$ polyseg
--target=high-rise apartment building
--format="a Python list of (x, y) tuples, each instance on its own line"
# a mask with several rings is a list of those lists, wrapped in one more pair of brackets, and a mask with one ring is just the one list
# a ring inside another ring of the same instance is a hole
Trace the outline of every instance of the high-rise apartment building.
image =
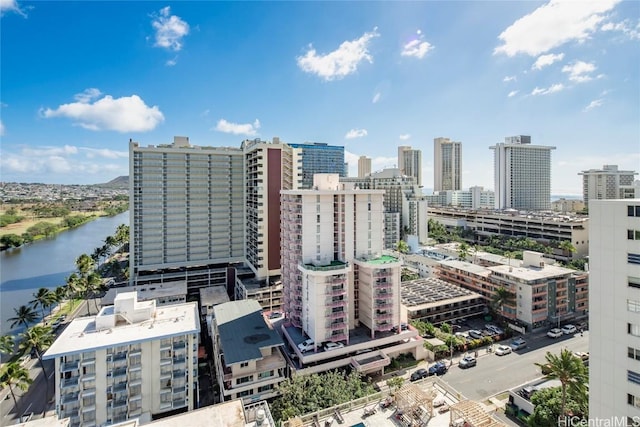
[(439, 137), (434, 139), (434, 191), (462, 190), (461, 180), (462, 166), (462, 147), (461, 142), (452, 141), (448, 138)]
[(246, 232), (245, 255), (246, 261), (258, 279), (264, 279), (280, 275), (280, 190), (287, 190), (299, 188), (301, 175), (300, 150), (280, 142), (279, 138), (275, 137), (271, 143), (257, 139), (244, 141), (241, 147), (244, 153), (245, 169), (245, 198)]
[(294, 148), (298, 148), (301, 150), (302, 164), (302, 183), (300, 188), (310, 189), (313, 184), (313, 175), (319, 173), (335, 173), (342, 177), (347, 176), (348, 165), (344, 159), (344, 146), (332, 146), (325, 143), (316, 143), (289, 143), (288, 145)]
[(409, 146), (398, 146), (398, 168), (402, 174), (409, 176), (414, 177), (415, 182), (418, 186), (422, 186), (422, 173), (421, 150), (413, 149)]
[(281, 191), (282, 219), (281, 243), (282, 259), (282, 277), (285, 297), (284, 310), (287, 318), (313, 340), (317, 345), (326, 341), (349, 341), (349, 330), (360, 324), (369, 327), (372, 337), (378, 332), (388, 331), (400, 322), (400, 261), (394, 258), (381, 256), (384, 240), (384, 215), (383, 202), (384, 192), (380, 190), (345, 189), (336, 174), (321, 174), (314, 177), (313, 190)]
[(638, 173), (634, 171), (623, 170), (619, 170), (617, 165), (604, 165), (602, 169), (591, 169), (583, 171), (578, 174), (583, 176), (583, 202), (588, 205), (589, 200), (618, 199), (635, 198), (634, 183), (634, 178)]
[(589, 420), (613, 420), (615, 416), (620, 423), (610, 425), (635, 425), (632, 421), (640, 419), (640, 199), (616, 200), (592, 200), (589, 204), (590, 227), (589, 264), (590, 285), (589, 338)]
[(174, 274), (178, 280), (188, 280), (189, 271), (197, 271), (197, 275), (206, 278), (200, 283), (204, 286), (211, 285), (213, 266), (217, 264), (243, 261), (245, 249), (244, 155), (242, 150), (236, 148), (192, 146), (187, 137), (175, 137), (173, 144), (143, 147), (131, 140), (129, 148), (130, 176), (130, 276), (133, 283), (138, 283), (147, 275), (163, 276), (163, 280)]
[(358, 178), (364, 178), (371, 174), (371, 158), (364, 156), (360, 156), (358, 160)]
[(155, 301), (138, 302), (135, 292), (117, 294), (113, 306), (103, 307), (98, 315), (74, 319), (64, 330), (44, 355), (44, 359), (55, 359), (55, 388), (56, 410), (59, 419), (70, 418), (70, 427), (110, 425), (130, 419), (138, 418), (149, 421), (153, 418), (183, 410), (188, 411), (198, 407), (198, 377), (197, 354), (200, 323), (196, 303), (174, 304), (156, 308)]
[(489, 148), (494, 150), (495, 209), (502, 209), (512, 208), (522, 210), (549, 210), (551, 202), (551, 150), (556, 148), (551, 146), (532, 145), (530, 136), (521, 135), (505, 138), (505, 143), (499, 143)]

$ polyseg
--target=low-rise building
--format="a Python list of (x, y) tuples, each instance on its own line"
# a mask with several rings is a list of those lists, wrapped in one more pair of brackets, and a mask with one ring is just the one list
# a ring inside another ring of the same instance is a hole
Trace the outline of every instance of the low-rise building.
[(284, 344), (281, 337), (266, 322), (262, 314), (262, 308), (256, 300), (242, 300), (223, 303), (213, 307), (212, 338), (216, 372), (223, 400), (242, 398), (246, 402), (270, 398), (277, 395), (276, 386), (287, 378), (287, 363), (280, 349)]
[(165, 305), (185, 303), (187, 294), (187, 285), (185, 281), (153, 284), (119, 287), (111, 287), (100, 300), (101, 306), (113, 305), (115, 299), (118, 294), (126, 292), (135, 292), (137, 296), (137, 301), (155, 301), (158, 307)]
[(253, 276), (249, 278), (241, 278), (239, 275), (236, 280), (235, 289), (235, 300), (252, 299), (258, 301), (264, 311), (276, 311), (281, 309), (283, 301), (283, 290), (282, 281), (277, 277), (259, 279)]
[(44, 355), (44, 359), (55, 359), (55, 387), (56, 411), (59, 418), (70, 418), (71, 426), (92, 426), (112, 424), (134, 418), (148, 421), (158, 416), (176, 411), (188, 411), (197, 407), (198, 395), (197, 351), (200, 328), (196, 303), (173, 304), (157, 308), (154, 300), (144, 302), (138, 301), (135, 292), (117, 294), (113, 306), (104, 306), (97, 315), (74, 319), (64, 330)]
[(226, 288), (223, 286), (217, 285), (219, 286), (212, 286), (204, 288), (200, 288), (200, 314), (203, 319), (213, 314), (213, 307), (219, 304), (225, 303), (230, 301)]

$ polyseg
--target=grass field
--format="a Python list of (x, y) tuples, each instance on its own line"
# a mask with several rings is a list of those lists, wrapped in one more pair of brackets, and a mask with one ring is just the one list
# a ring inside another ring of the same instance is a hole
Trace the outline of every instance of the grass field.
[[(32, 218), (31, 214), (29, 216), (25, 215), (25, 220), (12, 224), (0, 228), (0, 236), (8, 234), (14, 234), (21, 235), (30, 227), (40, 222), (46, 222), (58, 225), (63, 221), (63, 217), (42, 218)], [(72, 211), (69, 215), (80, 215), (97, 218), (105, 214), (105, 211), (86, 212), (82, 211)]]

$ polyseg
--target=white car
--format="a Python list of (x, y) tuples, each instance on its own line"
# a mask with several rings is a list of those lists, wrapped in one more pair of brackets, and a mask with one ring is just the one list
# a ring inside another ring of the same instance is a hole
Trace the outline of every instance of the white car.
[(495, 353), (496, 355), (501, 356), (509, 354), (512, 352), (512, 348), (510, 346), (504, 345), (499, 345), (496, 350)]
[(305, 352), (309, 351), (314, 350), (314, 342), (312, 339), (308, 339), (303, 342), (298, 344), (298, 348), (301, 352)]
[(554, 329), (549, 330), (546, 335), (551, 338), (558, 338), (562, 336), (563, 335), (563, 331), (562, 330), (557, 328), (552, 328)]
[(573, 334), (577, 332), (577, 328), (573, 325), (572, 324), (568, 324), (562, 327), (562, 329), (563, 333), (567, 335)]
[(327, 351), (333, 350), (337, 349), (345, 347), (344, 346), (344, 344), (340, 342), (330, 342), (326, 344), (325, 343), (324, 350)]

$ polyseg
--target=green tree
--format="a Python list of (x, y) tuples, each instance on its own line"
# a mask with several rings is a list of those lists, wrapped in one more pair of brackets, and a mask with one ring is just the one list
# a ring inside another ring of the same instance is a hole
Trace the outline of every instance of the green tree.
[(491, 307), (494, 312), (503, 316), (504, 312), (504, 306), (513, 304), (515, 299), (515, 295), (505, 287), (501, 286), (495, 290), (491, 298)]
[(39, 288), (37, 292), (33, 294), (34, 299), (30, 301), (34, 309), (41, 308), (42, 318), (43, 320), (45, 317), (45, 309), (49, 307), (53, 304), (51, 292), (46, 288)]
[(396, 250), (401, 253), (403, 254), (407, 254), (409, 251), (409, 247), (405, 241), (401, 240), (399, 240), (396, 245)]
[(15, 313), (15, 317), (9, 318), (8, 321), (11, 322), (10, 327), (13, 328), (16, 326), (21, 324), (27, 328), (29, 327), (29, 324), (35, 322), (37, 319), (37, 314), (31, 306), (21, 305), (18, 309), (14, 308), (13, 309)]
[(458, 257), (462, 260), (464, 261), (469, 257), (470, 253), (470, 246), (465, 242), (461, 242), (458, 246)]
[(393, 394), (399, 390), (401, 388), (405, 381), (403, 377), (399, 376), (395, 376), (387, 380), (386, 383), (390, 390), (390, 393)]
[(29, 376), (28, 370), (22, 367), (18, 361), (14, 361), (7, 364), (0, 380), (0, 388), (8, 387), (14, 402), (16, 413), (20, 413), (18, 410), (18, 406), (15, 394), (15, 387), (25, 392), (29, 387), (29, 386), (33, 381)]
[(564, 256), (571, 257), (576, 251), (576, 249), (571, 242), (572, 241), (564, 240), (558, 244), (558, 248), (562, 250)]
[(320, 374), (297, 375), (282, 382), (278, 386), (281, 395), (275, 399), (271, 407), (272, 413), (275, 419), (283, 421), (293, 417), (323, 409), (371, 394), (375, 391), (372, 385), (368, 382), (363, 381), (362, 375), (355, 371), (345, 376), (344, 374), (338, 371), (331, 371)]
[(546, 364), (535, 363), (541, 368), (545, 365), (549, 371), (544, 377), (548, 379), (556, 379), (560, 381), (561, 385), (561, 400), (560, 415), (567, 415), (566, 409), (567, 395), (568, 392), (576, 396), (587, 395), (588, 375), (586, 367), (580, 358), (576, 356), (568, 349), (562, 349), (559, 356), (549, 352), (545, 354)]
[[(41, 355), (50, 347), (54, 340), (53, 333), (50, 326), (35, 325), (21, 334), (21, 339), (19, 347), (23, 354), (26, 354), (34, 349), (44, 375), (44, 378), (48, 378), (47, 372)], [(46, 390), (45, 390), (47, 402), (49, 398), (49, 381), (45, 381)]]
[(13, 336), (11, 335), (2, 335), (4, 336), (0, 336), (0, 353), (3, 354), (13, 354), (15, 345), (15, 341)]
[(18, 247), (24, 244), (24, 239), (20, 236), (16, 234), (10, 233), (11, 234), (7, 234), (0, 237), (0, 245), (8, 247)]
[[(534, 413), (529, 416), (527, 420), (527, 425), (531, 427), (557, 427), (561, 412), (562, 398), (562, 392), (561, 387), (549, 387), (537, 391), (532, 395), (531, 400), (535, 408)], [(567, 413), (580, 417), (584, 419), (584, 415), (588, 413), (588, 405), (586, 406), (573, 399), (572, 395), (568, 395), (566, 403), (566, 409)], [(577, 423), (574, 425), (587, 425), (585, 424)]]

